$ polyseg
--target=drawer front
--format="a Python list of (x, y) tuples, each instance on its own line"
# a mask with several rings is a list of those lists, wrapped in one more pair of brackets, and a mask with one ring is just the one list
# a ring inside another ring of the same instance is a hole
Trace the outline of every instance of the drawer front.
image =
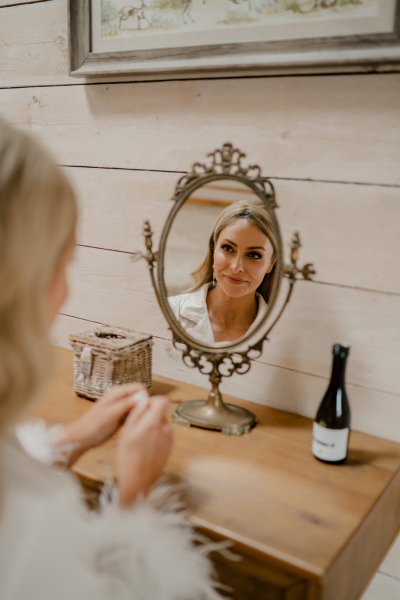
[(212, 558), (219, 580), (226, 586), (230, 588), (226, 593), (227, 597), (237, 600), (307, 600), (309, 596), (309, 586), (306, 580), (298, 578), (294, 575), (283, 572), (252, 557), (244, 556), (233, 549), (233, 553), (241, 560), (232, 560), (218, 553), (213, 554)]

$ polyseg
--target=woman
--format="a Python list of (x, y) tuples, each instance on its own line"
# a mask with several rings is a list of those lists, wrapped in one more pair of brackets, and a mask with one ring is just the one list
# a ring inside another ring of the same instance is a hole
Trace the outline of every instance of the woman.
[(215, 224), (209, 240), (207, 255), (198, 268), (192, 273), (195, 283), (189, 293), (170, 297), (169, 301), (172, 311), (186, 332), (194, 338), (208, 345), (218, 343), (232, 342), (255, 329), (265, 316), (270, 292), (274, 282), (277, 243), (276, 234), (269, 215), (261, 200), (255, 199), (232, 203), (222, 211)]
[[(77, 213), (74, 194), (69, 184), (46, 151), (28, 136), (0, 121), (0, 518), (0, 596), (2, 600), (38, 599), (143, 600), (218, 599), (210, 578), (210, 566), (203, 550), (194, 548), (192, 532), (181, 515), (166, 508), (154, 508), (154, 492), (148, 492), (161, 472), (171, 448), (171, 431), (166, 419), (167, 400), (163, 397), (149, 398), (142, 386), (131, 384), (113, 388), (78, 420), (65, 427), (47, 429), (40, 423), (19, 428), (17, 436), (13, 431), (15, 423), (26, 405), (37, 397), (48, 372), (49, 346), (47, 336), (51, 323), (67, 295), (66, 270), (74, 250)], [(99, 513), (89, 513), (82, 501), (78, 485), (68, 469), (84, 451), (103, 442), (114, 433), (124, 419), (117, 450), (118, 487), (111, 502), (104, 502)]]

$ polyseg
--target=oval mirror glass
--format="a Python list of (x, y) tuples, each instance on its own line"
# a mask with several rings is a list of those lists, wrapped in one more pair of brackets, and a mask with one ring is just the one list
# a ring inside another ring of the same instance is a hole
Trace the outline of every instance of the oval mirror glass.
[(165, 308), (184, 340), (186, 335), (192, 344), (206, 349), (234, 348), (256, 336), (258, 332), (265, 331), (265, 325), (274, 305), (278, 292), (283, 269), (281, 236), (274, 210), (275, 206), (273, 194), (267, 195), (265, 189), (242, 177), (221, 175), (184, 192), (177, 201), (164, 228), (160, 246), (160, 290), (166, 299)]

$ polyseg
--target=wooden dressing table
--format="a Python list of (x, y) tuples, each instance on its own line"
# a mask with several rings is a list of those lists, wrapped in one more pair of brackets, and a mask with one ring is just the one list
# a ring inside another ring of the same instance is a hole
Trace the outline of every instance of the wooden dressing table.
[[(330, 466), (317, 461), (311, 454), (311, 421), (306, 418), (235, 399), (238, 404), (251, 409), (258, 417), (258, 426), (244, 437), (232, 437), (201, 429), (175, 427), (175, 445), (166, 469), (173, 479), (188, 483), (187, 501), (190, 507), (192, 523), (213, 539), (228, 539), (234, 541), (233, 550), (245, 557), (240, 562), (231, 562), (222, 557), (216, 557), (216, 565), (222, 580), (234, 589), (232, 597), (242, 600), (274, 599), (297, 600), (350, 600), (359, 598), (386, 553), (400, 526), (400, 444), (356, 432), (351, 433), (349, 464), (341, 466)], [(72, 421), (91, 405), (73, 393), (72, 353), (68, 350), (56, 349), (56, 371), (43, 400), (32, 408), (29, 416), (42, 418), (49, 424)], [(88, 487), (94, 489), (114, 472), (115, 436), (108, 443), (87, 453), (75, 466), (74, 471)], [(170, 395), (171, 407), (178, 401), (205, 397), (206, 391), (190, 385), (154, 376), (153, 393)]]

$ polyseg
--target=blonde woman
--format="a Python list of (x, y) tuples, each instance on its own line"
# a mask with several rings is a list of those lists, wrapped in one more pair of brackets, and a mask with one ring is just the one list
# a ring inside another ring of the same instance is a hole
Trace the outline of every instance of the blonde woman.
[(214, 344), (232, 342), (256, 328), (266, 314), (270, 291), (274, 285), (277, 239), (271, 219), (262, 201), (256, 199), (234, 202), (221, 212), (210, 235), (206, 257), (197, 269), (192, 273), (194, 284), (188, 293), (170, 297), (169, 304), (176, 318), (188, 334), (206, 344)]
[[(38, 599), (43, 600), (120, 600), (199, 600), (219, 598), (210, 579), (210, 565), (203, 552), (193, 546), (192, 532), (179, 513), (154, 508), (150, 488), (162, 471), (172, 444), (171, 430), (166, 418), (167, 400), (163, 397), (150, 398), (140, 386), (132, 384), (113, 388), (78, 420), (67, 426), (48, 429), (41, 423), (20, 426), (15, 434), (15, 424), (29, 401), (35, 401), (49, 370), (48, 330), (68, 291), (66, 270), (74, 250), (77, 212), (74, 194), (67, 180), (44, 149), (29, 136), (0, 121), (0, 473), (0, 596), (2, 600)], [(125, 420), (119, 437), (117, 454), (118, 488), (111, 503), (104, 503), (99, 513), (89, 513), (82, 500), (78, 486), (68, 469), (81, 454), (91, 447), (100, 444), (116, 431), (121, 421)]]

